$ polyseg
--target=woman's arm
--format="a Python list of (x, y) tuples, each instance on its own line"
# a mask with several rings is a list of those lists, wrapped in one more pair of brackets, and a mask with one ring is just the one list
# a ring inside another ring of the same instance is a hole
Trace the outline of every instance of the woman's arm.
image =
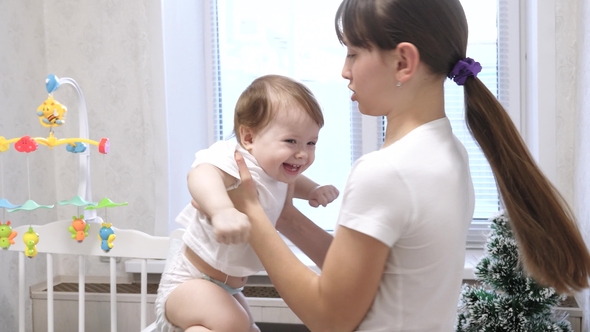
[[(290, 250), (267, 218), (258, 201), (255, 188), (241, 155), (236, 152), (236, 160), (240, 169), (241, 185), (236, 189), (229, 192), (235, 207), (249, 216), (252, 227), (249, 242), (262, 262), (275, 287), (287, 304), (311, 331), (352, 331), (359, 325), (369, 308), (378, 289), (389, 250), (385, 244), (373, 238), (345, 227), (339, 227), (324, 259), (322, 274), (318, 275), (303, 264)], [(286, 215), (293, 216), (292, 211)], [(295, 217), (291, 222), (299, 218)]]
[(321, 269), (328, 249), (332, 241), (333, 237), (300, 212), (299, 210), (292, 205), (292, 190), (290, 190), (282, 212), (276, 224), (276, 229), (280, 232), (298, 247), (304, 253)]

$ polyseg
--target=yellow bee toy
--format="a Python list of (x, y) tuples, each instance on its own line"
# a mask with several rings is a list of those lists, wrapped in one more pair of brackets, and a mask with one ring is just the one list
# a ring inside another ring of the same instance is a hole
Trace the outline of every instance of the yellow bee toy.
[(67, 111), (67, 108), (54, 99), (52, 95), (49, 95), (48, 99), (46, 100), (38, 107), (37, 112), (41, 125), (47, 127), (51, 127), (61, 125), (65, 123), (65, 115)]

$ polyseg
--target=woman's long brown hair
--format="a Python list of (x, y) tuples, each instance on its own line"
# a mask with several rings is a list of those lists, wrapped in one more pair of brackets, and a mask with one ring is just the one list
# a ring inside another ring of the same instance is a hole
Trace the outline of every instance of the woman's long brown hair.
[[(508, 114), (496, 98), (477, 77), (469, 77), (464, 85), (466, 124), (485, 155), (493, 171), (499, 192), (518, 244), (520, 258), (526, 272), (540, 284), (553, 287), (558, 293), (568, 293), (587, 288), (590, 271), (590, 255), (570, 208), (556, 189), (541, 172)], [(413, 43), (420, 52), (421, 61), (427, 65), (434, 74), (447, 76), (455, 64), (466, 57), (468, 29), (464, 12), (459, 0), (344, 0), (338, 10), (336, 17), (336, 30), (340, 41), (345, 36), (350, 45), (367, 48), (376, 47), (382, 50), (392, 50), (401, 42)]]

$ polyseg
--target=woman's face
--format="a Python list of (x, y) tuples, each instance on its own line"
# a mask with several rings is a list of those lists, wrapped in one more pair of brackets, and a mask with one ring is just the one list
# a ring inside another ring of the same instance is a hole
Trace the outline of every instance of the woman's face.
[(375, 116), (386, 115), (390, 113), (394, 105), (394, 98), (397, 81), (395, 79), (395, 70), (394, 66), (395, 62), (390, 52), (383, 52), (374, 47), (369, 49), (352, 46), (347, 46), (347, 54), (342, 71), (342, 76), (350, 81), (348, 86), (353, 92), (351, 99), (358, 102), (358, 106), (359, 110), (362, 114)]

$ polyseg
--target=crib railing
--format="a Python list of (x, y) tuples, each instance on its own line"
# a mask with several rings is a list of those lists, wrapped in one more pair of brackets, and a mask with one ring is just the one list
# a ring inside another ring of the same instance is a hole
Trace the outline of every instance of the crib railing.
[(54, 221), (45, 225), (32, 225), (34, 232), (38, 234), (40, 240), (36, 246), (38, 254), (32, 258), (27, 258), (25, 254), (25, 245), (21, 238), (29, 229), (29, 225), (24, 225), (14, 229), (18, 234), (14, 244), (9, 247), (8, 251), (17, 251), (19, 256), (19, 305), (18, 316), (19, 332), (25, 332), (25, 310), (26, 296), (25, 273), (27, 259), (42, 259), (43, 253), (47, 260), (47, 332), (54, 332), (54, 296), (53, 289), (54, 281), (53, 258), (55, 254), (69, 254), (79, 255), (78, 260), (79, 267), (78, 278), (79, 288), (78, 299), (78, 332), (85, 332), (85, 257), (90, 256), (98, 257), (102, 256), (109, 257), (110, 271), (110, 324), (112, 332), (117, 332), (117, 298), (116, 290), (117, 278), (116, 271), (117, 257), (126, 258), (133, 258), (142, 260), (141, 267), (141, 276), (140, 325), (142, 330), (146, 329), (147, 323), (147, 259), (166, 259), (171, 239), (180, 238), (183, 230), (177, 230), (169, 237), (154, 236), (135, 230), (113, 228), (116, 237), (113, 248), (106, 252), (102, 250), (99, 236), (100, 224), (92, 223), (88, 232), (88, 236), (81, 242), (72, 239), (68, 228), (73, 220)]

